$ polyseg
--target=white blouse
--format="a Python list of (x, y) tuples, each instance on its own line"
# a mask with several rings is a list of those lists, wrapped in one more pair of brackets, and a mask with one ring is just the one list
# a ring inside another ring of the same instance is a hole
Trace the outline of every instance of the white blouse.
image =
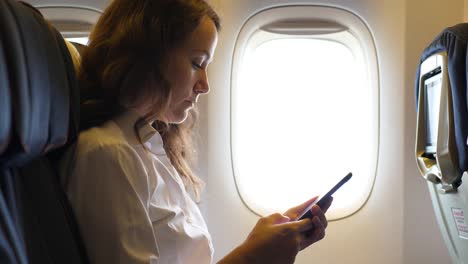
[(139, 117), (136, 113), (129, 111), (121, 116), (100, 126), (82, 132), (79, 136), (71, 175), (61, 178), (75, 214), (88, 255), (92, 263), (117, 263), (200, 264), (212, 262), (213, 249), (210, 236), (203, 218), (197, 206), (186, 191), (181, 178), (171, 163), (164, 150), (161, 136), (148, 124), (137, 130), (145, 146), (141, 144), (135, 134), (134, 125)]

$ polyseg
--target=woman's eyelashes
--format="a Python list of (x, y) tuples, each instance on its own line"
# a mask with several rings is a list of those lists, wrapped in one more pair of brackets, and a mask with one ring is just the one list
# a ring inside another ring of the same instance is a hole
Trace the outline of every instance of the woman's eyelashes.
[(200, 63), (194, 62), (193, 60), (192, 65), (195, 69), (202, 69), (202, 64)]
[(206, 68), (207, 64), (206, 58), (204, 56), (200, 57), (197, 56), (192, 59), (192, 66), (197, 69), (202, 69)]

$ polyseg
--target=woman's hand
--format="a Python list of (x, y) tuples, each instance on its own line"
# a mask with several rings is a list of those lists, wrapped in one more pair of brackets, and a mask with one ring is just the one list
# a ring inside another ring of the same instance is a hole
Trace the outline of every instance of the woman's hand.
[[(313, 228), (304, 232), (303, 235), (300, 246), (300, 250), (301, 250), (320, 240), (324, 238), (325, 234), (325, 230), (328, 226), (328, 222), (325, 216), (326, 212), (330, 206), (333, 200), (333, 197), (330, 197), (328, 201), (325, 203), (324, 208), (320, 208), (319, 206), (315, 205), (311, 208), (311, 211), (314, 216), (312, 220)], [(298, 219), (307, 207), (319, 197), (315, 197), (299, 205), (288, 210), (283, 214), (291, 219)]]
[(328, 201), (323, 210), (319, 207), (314, 205), (311, 210), (314, 215), (313, 219), (304, 219), (299, 221), (295, 221), (305, 209), (318, 198), (315, 197), (310, 200), (302, 204), (288, 210), (283, 214), (276, 213), (259, 219), (259, 220), (243, 244), (242, 244), (218, 263), (276, 263), (281, 264), (294, 263), (295, 257), (299, 251), (320, 240), (324, 237), (327, 225), (327, 221), (324, 214), (332, 202)]

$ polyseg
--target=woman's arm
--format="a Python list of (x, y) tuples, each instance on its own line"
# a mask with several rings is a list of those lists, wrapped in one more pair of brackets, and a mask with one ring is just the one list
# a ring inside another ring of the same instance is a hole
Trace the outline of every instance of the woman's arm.
[(89, 256), (92, 263), (150, 263), (150, 260), (156, 261), (158, 257), (158, 250), (147, 208), (149, 198), (146, 175), (138, 156), (131, 147), (123, 144), (116, 144), (99, 147), (84, 151), (78, 150), (74, 172), (66, 188), (69, 199), (77, 219), (80, 231)]
[(306, 207), (317, 198), (313, 198), (305, 203), (290, 209), (283, 215), (277, 213), (260, 219), (255, 226), (244, 243), (240, 245), (218, 262), (218, 264), (245, 263), (273, 264), (276, 263), (281, 264), (294, 263), (295, 257), (299, 251), (320, 240), (324, 237), (327, 225), (327, 221), (324, 215), (331, 203), (331, 199), (327, 204), (323, 210), (317, 206), (312, 207), (313, 219), (305, 219), (300, 221), (290, 220), (296, 219), (300, 212), (303, 212)]

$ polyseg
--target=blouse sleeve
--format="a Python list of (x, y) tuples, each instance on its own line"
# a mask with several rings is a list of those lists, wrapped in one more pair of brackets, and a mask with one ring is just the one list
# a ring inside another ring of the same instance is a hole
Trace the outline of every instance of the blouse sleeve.
[(79, 227), (89, 256), (92, 263), (158, 263), (159, 253), (151, 221), (148, 215), (149, 201), (148, 176), (142, 161), (134, 150), (130, 146), (123, 144), (101, 146), (85, 152), (78, 151), (75, 166), (66, 190), (78, 222)]

